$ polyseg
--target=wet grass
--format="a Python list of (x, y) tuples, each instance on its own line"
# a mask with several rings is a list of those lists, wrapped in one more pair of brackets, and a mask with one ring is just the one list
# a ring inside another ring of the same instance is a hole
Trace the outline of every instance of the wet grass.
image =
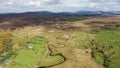
[[(120, 49), (120, 30), (115, 29), (117, 30), (114, 29), (110, 30), (101, 30), (94, 33), (98, 36), (97, 37), (94, 42), (94, 46), (95, 44), (94, 49), (97, 49), (95, 50), (101, 52), (101, 54), (99, 53), (100, 54), (96, 53), (95, 52), (95, 57), (98, 62), (102, 64), (105, 64), (103, 65), (107, 68), (120, 68), (120, 60), (119, 62), (120, 58), (117, 57), (120, 57), (120, 53), (119, 55)], [(102, 53), (104, 56), (104, 57), (103, 59)], [(103, 61), (104, 60), (104, 63)]]
[[(90, 48), (93, 49), (94, 53), (93, 56), (94, 60), (98, 62), (98, 63), (103, 65), (107, 68), (120, 68), (120, 53), (119, 55), (120, 49), (120, 30), (118, 29), (112, 29), (108, 30), (101, 30), (93, 31), (92, 34), (94, 34), (97, 36), (93, 39), (91, 38), (91, 32), (79, 31), (76, 31), (72, 33), (68, 32), (61, 31), (55, 32), (49, 32), (43, 33), (45, 34), (41, 36), (27, 37), (26, 35), (24, 36), (19, 37), (19, 38), (15, 36), (15, 37), (10, 38), (11, 41), (9, 41), (11, 45), (15, 43), (18, 43), (21, 48), (18, 50), (13, 50), (11, 47), (9, 52), (11, 53), (5, 52), (11, 55), (8, 57), (7, 58), (14, 61), (10, 68), (34, 68), (39, 62), (42, 58), (42, 57), (46, 50), (46, 46), (48, 45), (48, 39), (50, 43), (49, 44), (57, 45), (61, 45), (63, 44), (71, 46), (74, 45), (78, 48), (88, 47), (92, 47)], [(60, 63), (64, 61), (64, 59), (63, 57), (58, 55), (54, 56), (50, 56), (48, 53), (48, 55), (44, 61), (41, 66), (52, 66)], [(6, 34), (2, 34), (0, 35), (2, 39), (0, 41), (1, 44), (3, 44), (3, 37), (7, 38), (7, 40), (9, 36), (6, 32)], [(5, 44), (4, 45), (8, 46), (9, 43)], [(29, 48), (29, 46), (32, 46), (32, 48)], [(56, 43), (59, 42), (60, 44)], [(14, 54), (12, 53), (17, 52)], [(5, 40), (7, 41), (6, 38)], [(92, 40), (92, 45), (91, 43)], [(69, 38), (66, 38), (67, 37)]]
[(95, 55), (94, 59), (95, 57), (95, 61), (96, 61), (100, 64), (104, 64), (104, 55), (100, 52), (96, 52)]

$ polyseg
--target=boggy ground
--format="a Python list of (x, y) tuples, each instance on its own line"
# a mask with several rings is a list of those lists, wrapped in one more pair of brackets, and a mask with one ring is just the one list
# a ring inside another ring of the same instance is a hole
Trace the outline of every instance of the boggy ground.
[[(63, 60), (65, 60), (64, 62), (56, 65), (48, 66), (48, 68), (75, 68), (73, 67), (78, 68), (103, 68), (102, 65), (101, 65), (97, 63), (93, 60), (92, 59), (91, 54), (91, 50), (89, 47), (87, 48), (82, 47), (81, 45), (85, 46), (83, 45), (89, 46), (89, 40), (87, 39), (90, 39), (90, 34), (83, 32), (78, 33), (80, 34), (80, 33), (84, 35), (80, 36), (77, 34), (76, 34), (77, 32), (70, 33), (68, 32), (64, 32), (60, 31), (62, 32), (55, 32), (55, 35), (54, 32), (48, 35), (43, 35), (47, 38), (48, 42), (48, 48), (50, 51), (49, 50), (47, 54), (50, 54), (51, 56), (60, 55), (66, 59)], [(46, 63), (43, 61), (41, 61), (38, 65), (39, 68), (45, 67), (44, 65), (43, 67), (41, 63)], [(46, 57), (43, 57), (43, 60), (47, 59), (49, 57), (44, 58)], [(87, 41), (85, 42), (88, 43), (88, 45), (87, 43), (86, 45), (83, 41)], [(81, 41), (82, 43), (79, 43), (77, 40)], [(87, 36), (89, 37), (86, 37)]]
[[(13, 68), (105, 68), (119, 68), (119, 49), (120, 45), (119, 41), (120, 33), (119, 29), (120, 25), (119, 21), (119, 17), (109, 17), (113, 19), (115, 20), (111, 21), (110, 21), (108, 16), (108, 18), (104, 19), (105, 18), (91, 18), (89, 19), (72, 22), (66, 22), (65, 24), (57, 23), (50, 26), (49, 25), (39, 26), (28, 26), (23, 28), (12, 30), (8, 30), (8, 33), (3, 34), (5, 33), (2, 31), (1, 30), (0, 38), (1, 42), (0, 42), (2, 46), (5, 46), (5, 50), (3, 53), (3, 47), (0, 48), (1, 50), (1, 55), (0, 57), (1, 63), (0, 65), (4, 67)], [(3, 63), (3, 60), (6, 60), (4, 59), (11, 60), (8, 64)], [(33, 46), (33, 49), (28, 48), (29, 44)], [(7, 49), (8, 43), (10, 43), (9, 49)], [(5, 40), (3, 45), (3, 39)], [(10, 34), (10, 39), (9, 36), (9, 32)]]

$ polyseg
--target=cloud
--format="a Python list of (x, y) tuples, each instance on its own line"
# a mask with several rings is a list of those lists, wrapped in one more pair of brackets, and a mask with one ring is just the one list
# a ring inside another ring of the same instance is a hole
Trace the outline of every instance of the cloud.
[(116, 11), (120, 10), (120, 6), (119, 8), (120, 4), (119, 5), (120, 1), (120, 0), (0, 0), (0, 4), (1, 8), (0, 7), (0, 12), (20, 12), (35, 11), (42, 11), (46, 10), (47, 11), (62, 12), (67, 11), (72, 12), (82, 10), (93, 10), (93, 11), (97, 10), (112, 11), (112, 10)]

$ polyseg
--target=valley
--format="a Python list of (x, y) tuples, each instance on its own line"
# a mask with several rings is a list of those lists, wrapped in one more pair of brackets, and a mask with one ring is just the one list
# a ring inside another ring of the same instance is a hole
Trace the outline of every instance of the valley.
[(89, 16), (73, 15), (65, 14), (67, 15), (57, 14), (59, 15), (51, 14), (37, 14), (33, 16), (31, 15), (33, 14), (27, 14), (26, 16), (18, 14), (10, 16), (10, 15), (2, 17), (2, 14), (0, 17), (0, 68), (119, 68), (120, 66), (120, 56), (119, 52), (120, 46), (120, 16), (118, 15), (104, 16), (97, 16), (99, 15), (93, 16)]

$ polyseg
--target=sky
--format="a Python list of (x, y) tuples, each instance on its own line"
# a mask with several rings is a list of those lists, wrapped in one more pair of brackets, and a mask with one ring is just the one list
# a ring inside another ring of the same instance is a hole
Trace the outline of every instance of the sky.
[(40, 11), (45, 11), (60, 12), (69, 12), (84, 11), (120, 11), (120, 0), (0, 0), (0, 13), (7, 13), (11, 12), (16, 13), (25, 12)]

